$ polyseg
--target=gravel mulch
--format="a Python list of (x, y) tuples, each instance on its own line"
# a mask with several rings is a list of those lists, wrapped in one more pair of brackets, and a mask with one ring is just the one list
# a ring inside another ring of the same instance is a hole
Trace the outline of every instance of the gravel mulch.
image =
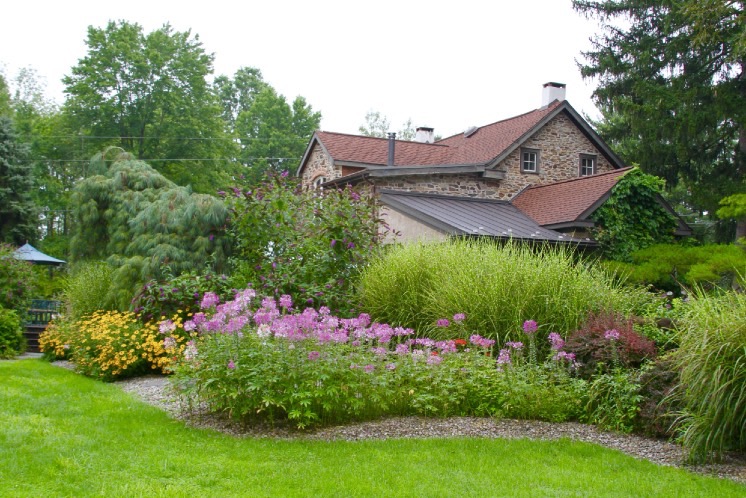
[[(291, 440), (340, 440), (355, 441), (373, 439), (407, 438), (468, 437), (549, 440), (567, 438), (572, 440), (598, 444), (621, 451), (636, 458), (643, 459), (662, 465), (682, 467), (694, 472), (730, 479), (746, 484), (746, 454), (726, 454), (721, 463), (695, 466), (684, 464), (685, 452), (681, 446), (662, 440), (633, 435), (601, 431), (593, 426), (577, 423), (555, 423), (527, 420), (514, 420), (468, 417), (435, 418), (415, 417), (399, 417), (320, 428), (308, 431), (299, 431), (291, 427), (246, 426), (220, 414), (211, 414), (199, 406), (184, 406), (171, 391), (167, 378), (160, 376), (148, 376), (119, 381), (114, 384), (127, 392), (132, 393), (144, 401), (168, 412), (172, 417), (183, 421), (192, 427), (213, 429), (237, 437), (275, 438)], [(55, 365), (72, 368), (70, 363), (57, 361)]]

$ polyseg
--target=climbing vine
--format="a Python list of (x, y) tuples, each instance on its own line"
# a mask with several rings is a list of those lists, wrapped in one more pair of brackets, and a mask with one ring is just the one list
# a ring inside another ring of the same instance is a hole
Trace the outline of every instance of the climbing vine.
[(612, 189), (610, 198), (594, 214), (592, 218), (596, 225), (593, 234), (605, 256), (611, 259), (622, 261), (630, 261), (630, 253), (658, 243), (668, 243), (674, 241), (674, 231), (677, 225), (676, 217), (666, 209), (660, 200), (665, 184), (664, 180), (644, 173), (636, 167), (622, 177)]

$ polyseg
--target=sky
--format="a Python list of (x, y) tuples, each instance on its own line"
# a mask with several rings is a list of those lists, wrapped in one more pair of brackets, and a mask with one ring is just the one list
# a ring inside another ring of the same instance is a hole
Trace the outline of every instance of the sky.
[(175, 31), (197, 34), (206, 52), (214, 54), (214, 75), (233, 75), (239, 67), (259, 67), (266, 81), (290, 101), (300, 94), (322, 117), (322, 130), (356, 134), (368, 111), (377, 111), (388, 118), (395, 132), (410, 118), (414, 126), (428, 126), (444, 137), (526, 112), (541, 106), (542, 84), (551, 81), (567, 84), (567, 99), (576, 110), (595, 119), (599, 115), (590, 98), (596, 82), (582, 80), (577, 66), (582, 51), (591, 49), (590, 39), (599, 28), (595, 21), (586, 19), (572, 9), (571, 0), (453, 1), (376, 0), (372, 2), (319, 0), (307, 1), (273, 0), (236, 2), (221, 0), (162, 0), (111, 2), (80, 0), (25, 0), (3, 5), (0, 21), (0, 67), (8, 80), (14, 78), (19, 68), (30, 67), (46, 80), (48, 97), (60, 103), (64, 100), (62, 79), (86, 54), (87, 27), (104, 28), (109, 20), (124, 20), (141, 25), (147, 33), (169, 23)]

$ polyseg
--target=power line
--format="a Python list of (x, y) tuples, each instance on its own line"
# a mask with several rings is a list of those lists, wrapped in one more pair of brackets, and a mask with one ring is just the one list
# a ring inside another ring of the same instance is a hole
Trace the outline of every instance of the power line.
[(72, 139), (76, 140), (87, 139), (102, 139), (133, 140), (194, 140), (217, 141), (276, 141), (280, 142), (287, 141), (301, 141), (306, 142), (310, 139), (299, 137), (288, 137), (279, 139), (275, 138), (243, 137), (245, 138), (231, 137), (168, 137), (146, 136), (142, 137), (132, 136), (106, 136), (84, 135), (23, 135), (23, 138), (42, 139)]
[[(146, 162), (161, 162), (172, 161), (176, 162), (203, 161), (216, 161), (239, 162), (262, 160), (290, 160), (297, 161), (301, 159), (301, 157), (250, 157), (248, 158), (237, 159), (221, 158), (192, 158), (160, 159), (134, 159), (134, 160)], [(58, 163), (62, 162), (81, 163), (90, 163), (91, 159), (25, 159), (18, 162), (53, 162)]]

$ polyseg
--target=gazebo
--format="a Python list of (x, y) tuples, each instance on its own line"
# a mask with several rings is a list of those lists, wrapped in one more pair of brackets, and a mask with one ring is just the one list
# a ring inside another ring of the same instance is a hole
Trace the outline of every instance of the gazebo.
[(41, 252), (29, 244), (26, 243), (14, 252), (14, 258), (28, 261), (34, 264), (43, 265), (59, 266), (66, 263), (65, 261), (57, 259)]
[[(51, 300), (33, 299), (27, 317), (24, 334), (27, 340), (29, 351), (38, 352), (39, 350), (38, 342), (39, 334), (45, 330), (47, 325), (55, 315), (59, 312), (60, 302)], [(43, 265), (51, 267), (65, 264), (66, 262), (43, 253), (27, 243), (14, 251), (13, 256), (17, 259), (24, 260), (37, 265)]]

